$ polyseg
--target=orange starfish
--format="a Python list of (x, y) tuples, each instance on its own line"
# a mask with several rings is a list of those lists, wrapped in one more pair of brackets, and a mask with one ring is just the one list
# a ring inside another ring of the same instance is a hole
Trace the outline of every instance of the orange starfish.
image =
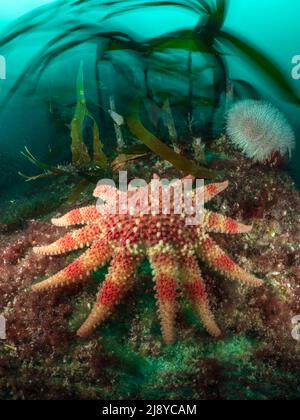
[[(242, 269), (228, 257), (209, 235), (210, 232), (233, 234), (250, 232), (252, 228), (220, 214), (205, 210), (202, 222), (196, 226), (186, 224), (187, 214), (180, 215), (171, 210), (171, 214), (164, 214), (160, 211), (156, 213), (146, 214), (139, 210), (129, 209), (120, 214), (111, 214), (108, 208), (114, 196), (119, 202), (121, 192), (115, 188), (107, 186), (98, 186), (93, 194), (103, 200), (102, 208), (94, 206), (76, 209), (57, 219), (51, 220), (55, 225), (64, 226), (87, 224), (87, 226), (69, 233), (51, 245), (34, 248), (34, 252), (45, 255), (56, 255), (83, 247), (90, 247), (85, 253), (63, 270), (52, 277), (33, 286), (33, 290), (38, 291), (80, 282), (92, 272), (112, 260), (107, 276), (100, 289), (97, 301), (86, 321), (77, 332), (78, 336), (87, 336), (106, 319), (124, 295), (133, 285), (137, 268), (142, 258), (147, 256), (152, 267), (164, 341), (171, 344), (175, 338), (174, 327), (175, 323), (177, 290), (181, 279), (181, 287), (186, 293), (207, 330), (214, 337), (220, 336), (221, 332), (210, 309), (203, 279), (198, 264), (198, 258), (202, 259), (218, 272), (231, 279), (242, 281), (254, 286), (261, 286), (263, 282)], [(227, 188), (228, 182), (217, 184), (211, 184), (202, 188), (205, 203)], [(161, 208), (161, 199), (156, 199)]]

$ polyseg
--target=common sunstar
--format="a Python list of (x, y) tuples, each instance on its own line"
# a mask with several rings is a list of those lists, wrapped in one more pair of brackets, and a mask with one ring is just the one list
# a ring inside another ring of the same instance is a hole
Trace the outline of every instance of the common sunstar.
[[(82, 224), (87, 225), (67, 234), (53, 244), (34, 248), (35, 253), (46, 255), (56, 255), (72, 251), (79, 248), (89, 247), (80, 257), (64, 269), (48, 279), (32, 286), (37, 292), (56, 287), (60, 287), (81, 282), (89, 276), (91, 272), (110, 262), (108, 274), (100, 288), (97, 300), (88, 318), (76, 333), (81, 337), (88, 336), (107, 318), (126, 293), (138, 279), (136, 275), (137, 268), (144, 257), (148, 258), (152, 268), (163, 337), (165, 342), (169, 344), (175, 340), (176, 303), (179, 287), (185, 292), (206, 329), (213, 337), (219, 337), (221, 333), (210, 307), (198, 261), (202, 260), (218, 272), (230, 279), (246, 283), (251, 286), (261, 286), (263, 281), (248, 273), (241, 268), (221, 249), (210, 235), (212, 233), (237, 234), (247, 234), (253, 227), (247, 226), (221, 214), (205, 210), (202, 222), (196, 226), (186, 223), (187, 215), (181, 214), (157, 212), (148, 214), (130, 209), (124, 214), (113, 214), (105, 210), (112, 197), (119, 197), (120, 191), (114, 187), (99, 185), (93, 194), (103, 200), (103, 208), (100, 212), (96, 205), (73, 210), (62, 217), (51, 221), (58, 226), (74, 226)], [(203, 188), (204, 200), (206, 203), (227, 188), (228, 182), (208, 184)]]

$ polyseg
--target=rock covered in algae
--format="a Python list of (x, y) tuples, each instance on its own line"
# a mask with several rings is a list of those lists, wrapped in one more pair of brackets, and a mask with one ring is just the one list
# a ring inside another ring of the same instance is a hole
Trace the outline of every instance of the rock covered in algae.
[[(141, 281), (135, 294), (130, 294), (108, 321), (88, 340), (76, 339), (74, 332), (89, 312), (98, 285), (104, 278), (105, 270), (97, 271), (88, 288), (67, 288), (62, 295), (53, 290), (37, 297), (28, 288), (36, 276), (41, 279), (55, 272), (66, 264), (69, 257), (61, 256), (51, 258), (34, 255), (31, 250), (32, 245), (50, 243), (62, 234), (46, 220), (26, 222), (14, 233), (6, 232), (1, 235), (0, 295), (3, 312), (7, 319), (7, 340), (0, 342), (0, 397), (12, 399), (74, 399), (136, 398), (191, 399), (286, 399), (299, 398), (300, 392), (299, 374), (300, 358), (300, 344), (292, 338), (292, 318), (300, 313), (300, 196), (290, 178), (282, 173), (253, 164), (229, 148), (225, 138), (215, 140), (212, 146), (214, 150), (230, 156), (229, 160), (219, 162), (216, 166), (225, 172), (224, 177), (230, 181), (230, 190), (211, 204), (212, 208), (247, 223), (254, 223), (254, 230), (243, 237), (217, 238), (219, 243), (247, 270), (258, 273), (267, 282), (262, 288), (254, 290), (226, 280), (205, 267), (204, 271), (208, 292), (219, 324), (224, 334), (218, 341), (209, 337), (195, 316), (187, 301), (183, 300), (182, 308), (177, 317), (178, 338), (175, 344), (168, 347), (163, 344), (158, 323), (150, 268), (146, 261), (139, 270)], [(63, 206), (62, 213), (71, 206)]]

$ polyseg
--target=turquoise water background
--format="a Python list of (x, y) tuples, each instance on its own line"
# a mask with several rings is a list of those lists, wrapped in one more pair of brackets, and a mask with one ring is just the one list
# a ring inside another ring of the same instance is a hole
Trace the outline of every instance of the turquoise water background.
[[(41, 97), (23, 97), (19, 94), (11, 103), (6, 104), (1, 101), (5, 93), (22, 71), (26, 63), (38, 49), (41, 42), (49, 37), (50, 33), (42, 33), (14, 43), (6, 57), (7, 61), (7, 80), (0, 80), (0, 151), (4, 151), (12, 156), (18, 155), (25, 145), (41, 157), (46, 154), (49, 147), (60, 137), (60, 129), (49, 121), (47, 100), (43, 102)], [(300, 81), (292, 80), (291, 71), (293, 67), (291, 61), (293, 56), (300, 54), (300, 0), (230, 0), (230, 4), (226, 26), (228, 30), (240, 35), (265, 52), (276, 62), (290, 81), (296, 92), (300, 97)], [(113, 23), (113, 27), (127, 31), (137, 37), (143, 39), (181, 28), (193, 28), (199, 19), (197, 15), (179, 8), (167, 8), (154, 8), (139, 12), (115, 19)], [(286, 103), (269, 85), (241, 60), (235, 57), (230, 57), (230, 72), (232, 77), (249, 81), (259, 88), (261, 92), (282, 110), (286, 113), (298, 136), (300, 129), (299, 109)], [(59, 92), (62, 97), (74, 96), (74, 86), (78, 61), (76, 55), (67, 57), (60, 61), (55, 73), (51, 75), (51, 82), (54, 90)], [(5, 28), (16, 18), (38, 6), (52, 2), (43, 0), (13, 0), (9, 2), (0, 0), (0, 31), (5, 35)], [(95, 46), (86, 46), (84, 52), (88, 80), (89, 76), (89, 60), (93, 55)], [(299, 153), (298, 149), (294, 154), (292, 165), (293, 174), (295, 179), (299, 179), (298, 170)], [(0, 56), (4, 53), (0, 50)]]

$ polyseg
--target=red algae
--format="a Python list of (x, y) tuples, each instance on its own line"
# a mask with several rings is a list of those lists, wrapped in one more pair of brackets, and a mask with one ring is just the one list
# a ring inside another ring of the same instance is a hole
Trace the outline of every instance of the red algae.
[[(216, 152), (230, 155), (230, 161), (216, 163), (230, 182), (228, 191), (211, 203), (211, 208), (254, 226), (246, 235), (226, 237), (216, 234), (212, 235), (220, 246), (234, 256), (236, 261), (248, 271), (256, 272), (266, 279), (265, 285), (257, 289), (246, 288), (223, 278), (204, 265), (202, 274), (206, 279), (206, 292), (215, 311), (218, 324), (224, 333), (220, 341), (210, 337), (182, 313), (177, 317), (179, 339), (174, 348), (180, 349), (180, 365), (171, 360), (172, 348), (166, 353), (156, 328), (155, 306), (148, 295), (151, 290), (151, 273), (147, 271), (137, 274), (145, 281), (146, 289), (140, 288), (141, 305), (131, 296), (122, 309), (122, 324), (118, 312), (102, 335), (95, 335), (85, 341), (77, 340), (69, 325), (72, 313), (74, 325), (79, 325), (86, 315), (94, 294), (82, 289), (69, 287), (62, 294), (53, 289), (37, 295), (29, 290), (31, 284), (55, 273), (69, 262), (66, 256), (49, 257), (32, 253), (32, 247), (51, 243), (61, 236), (61, 229), (40, 221), (30, 221), (15, 233), (9, 232), (0, 236), (0, 304), (7, 319), (7, 340), (0, 343), (0, 398), (34, 399), (113, 398), (126, 395), (132, 398), (163, 396), (185, 397), (182, 390), (188, 389), (191, 397), (209, 399), (227, 399), (235, 382), (234, 395), (243, 398), (250, 390), (264, 398), (288, 398), (298, 386), (300, 359), (299, 343), (292, 337), (292, 318), (300, 313), (300, 196), (290, 178), (283, 173), (253, 163), (231, 149), (224, 138), (213, 142), (212, 147)], [(224, 361), (218, 350), (233, 340), (244, 340), (256, 343), (249, 355), (235, 347), (238, 354), (232, 354), (230, 363)], [(158, 369), (143, 377), (141, 371), (148, 372), (150, 365)], [(139, 378), (139, 389), (129, 386), (137, 381), (131, 371)], [(75, 311), (77, 305), (85, 308), (83, 314)], [(247, 368), (247, 373), (239, 373), (243, 362)], [(118, 344), (127, 357), (116, 351)], [(129, 363), (127, 354), (134, 354)], [(173, 363), (170, 370), (165, 367)]]

